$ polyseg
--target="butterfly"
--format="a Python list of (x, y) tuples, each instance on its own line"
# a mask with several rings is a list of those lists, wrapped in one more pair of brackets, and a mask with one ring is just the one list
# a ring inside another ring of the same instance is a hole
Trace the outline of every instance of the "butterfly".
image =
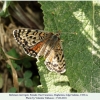
[(66, 70), (65, 66), (65, 62), (62, 46), (60, 39), (60, 34), (54, 34), (51, 32), (46, 32), (41, 30), (33, 29), (25, 28), (21, 28), (23, 29), (15, 29), (13, 32), (14, 38), (16, 39), (17, 43), (21, 45), (23, 48), (26, 54), (32, 57), (39, 58), (41, 56), (43, 56), (45, 58), (45, 62), (44, 63), (46, 66), (48, 70), (60, 73), (64, 73)]

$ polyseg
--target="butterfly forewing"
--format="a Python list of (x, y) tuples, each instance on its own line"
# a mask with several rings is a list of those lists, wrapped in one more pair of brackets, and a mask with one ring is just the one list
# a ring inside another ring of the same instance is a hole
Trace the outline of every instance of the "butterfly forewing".
[(46, 32), (40, 31), (40, 30), (26, 29), (17, 29), (13, 31), (13, 34), (15, 38), (19, 45), (20, 44), (22, 46), (26, 54), (30, 55), (28, 56), (36, 57), (38, 52), (39, 52), (42, 46), (46, 41), (52, 34), (53, 33), (49, 33), (49, 34)]

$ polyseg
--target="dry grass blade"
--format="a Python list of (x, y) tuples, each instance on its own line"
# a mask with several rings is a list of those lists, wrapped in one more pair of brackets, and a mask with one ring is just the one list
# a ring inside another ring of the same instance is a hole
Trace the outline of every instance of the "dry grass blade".
[(13, 84), (14, 86), (17, 90), (17, 93), (19, 91), (18, 80), (17, 73), (13, 66), (11, 62), (11, 58), (12, 58), (14, 57), (10, 57), (6, 52), (4, 48), (4, 42), (3, 38), (4, 34), (5, 33), (3, 28), (3, 24), (0, 24), (0, 36), (1, 48), (3, 51), (5, 55), (8, 60), (6, 61), (11, 67), (13, 80)]
[(19, 92), (19, 88), (18, 81), (17, 73), (13, 66), (11, 62), (12, 61), (8, 59), (6, 62), (11, 66), (12, 73), (13, 77), (13, 82), (14, 86), (17, 90), (17, 92)]
[(34, 29), (39, 29), (39, 28), (35, 23), (35, 22), (30, 20), (26, 15), (22, 8), (21, 7), (18, 3), (17, 4), (16, 2), (14, 7), (10, 7), (12, 8), (10, 9), (9, 10), (12, 16), (18, 20), (20, 23), (21, 21), (24, 26), (25, 24), (25, 27), (36, 28)]

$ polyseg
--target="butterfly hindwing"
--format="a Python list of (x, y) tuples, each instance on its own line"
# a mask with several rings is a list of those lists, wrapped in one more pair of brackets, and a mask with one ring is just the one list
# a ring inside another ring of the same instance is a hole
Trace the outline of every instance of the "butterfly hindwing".
[(45, 62), (45, 64), (50, 71), (54, 71), (59, 73), (63, 73), (66, 71), (65, 67), (65, 63), (64, 56), (62, 48), (60, 41), (58, 41), (55, 47), (56, 48), (53, 48), (50, 52), (50, 53), (46, 59)]

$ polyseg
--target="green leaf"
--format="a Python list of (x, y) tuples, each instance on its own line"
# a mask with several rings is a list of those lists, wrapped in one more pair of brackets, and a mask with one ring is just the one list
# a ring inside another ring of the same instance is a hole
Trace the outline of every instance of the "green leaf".
[(24, 64), (22, 65), (26, 68), (30, 68), (32, 66), (30, 62), (31, 58), (31, 57), (26, 56), (25, 58), (18, 60), (16, 60), (16, 63), (19, 64)]
[(18, 78), (19, 85), (20, 84), (22, 84), (24, 80), (24, 78)]
[(16, 93), (16, 91), (17, 91), (15, 87), (11, 87), (13, 88), (10, 88), (8, 92), (11, 93)]
[(8, 51), (7, 54), (15, 58), (20, 58), (20, 56), (16, 51), (15, 49), (12, 49)]
[(4, 3), (1, 11), (0, 12), (0, 16), (3, 17), (8, 17), (10, 15), (8, 11), (8, 8), (11, 2), (12, 1), (4, 1)]
[(17, 64), (14, 62), (12, 62), (12, 63), (14, 67), (14, 69), (15, 67), (17, 71), (21, 70), (21, 67)]
[(29, 61), (29, 60), (25, 61), (24, 60), (23, 64), (25, 67), (26, 68), (30, 68), (32, 66), (30, 62)]
[[(21, 67), (17, 64), (16, 64), (14, 60), (11, 60), (11, 62), (13, 66), (17, 71), (21, 70)], [(11, 68), (12, 67), (8, 64), (7, 63), (7, 68)]]
[(31, 79), (26, 79), (25, 82), (25, 86), (28, 87), (32, 87), (33, 85), (33, 83)]
[(36, 89), (35, 89), (37, 93), (43, 93), (43, 89), (42, 85), (38, 85)]
[(24, 79), (27, 79), (31, 77), (32, 76), (32, 72), (28, 70), (24, 73)]
[[(66, 67), (67, 71), (65, 74), (61, 75), (51, 72), (48, 71), (43, 64), (44, 61), (38, 62), (41, 64), (38, 64), (39, 68), (38, 67), (39, 71), (42, 87), (43, 86), (45, 92), (70, 92), (68, 86), (68, 81), (69, 79), (70, 85), (71, 87), (78, 92), (100, 92), (100, 86), (99, 82), (100, 78), (100, 45), (100, 38), (100, 27), (99, 29), (100, 23), (99, 13), (100, 9), (100, 3), (89, 1), (91, 2), (83, 1), (78, 1), (72, 2), (62, 1), (58, 2), (52, 1), (39, 1), (40, 4), (41, 2), (41, 7), (43, 11), (44, 17), (44, 22), (45, 28), (44, 30), (51, 32), (56, 32), (60, 30), (61, 32), (61, 40), (63, 40), (62, 44), (63, 46), (64, 55), (66, 63)], [(62, 82), (64, 82), (63, 84), (62, 86)], [(67, 75), (68, 76), (68, 80), (67, 77)], [(59, 89), (58, 87), (59, 85)]]

